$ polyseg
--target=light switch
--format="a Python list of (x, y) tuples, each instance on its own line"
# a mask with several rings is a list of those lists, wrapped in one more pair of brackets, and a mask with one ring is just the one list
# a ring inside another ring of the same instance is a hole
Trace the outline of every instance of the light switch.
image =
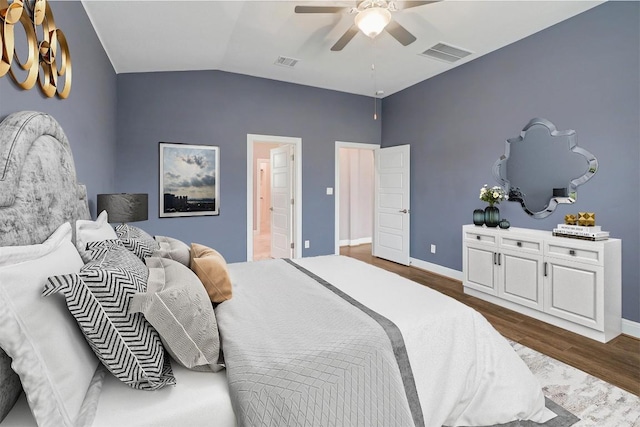
[(327, 187), (326, 192), (327, 195), (333, 195), (333, 188), (331, 187)]

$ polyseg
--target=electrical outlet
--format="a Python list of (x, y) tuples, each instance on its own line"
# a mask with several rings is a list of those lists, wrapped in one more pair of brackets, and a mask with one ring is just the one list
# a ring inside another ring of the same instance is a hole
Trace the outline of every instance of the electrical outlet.
[(326, 194), (329, 195), (333, 195), (333, 188), (331, 187), (327, 187), (326, 190)]
[(310, 242), (309, 240), (305, 240), (304, 243), (304, 248), (310, 248)]
[(431, 253), (435, 254), (436, 252), (436, 246), (435, 244), (431, 244), (430, 249)]

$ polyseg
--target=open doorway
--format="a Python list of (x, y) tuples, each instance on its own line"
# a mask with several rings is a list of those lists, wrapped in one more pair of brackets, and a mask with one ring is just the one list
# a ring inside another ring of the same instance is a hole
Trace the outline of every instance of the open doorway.
[[(256, 144), (254, 148), (254, 155), (256, 166), (256, 174), (254, 178), (255, 183), (254, 190), (255, 203), (253, 209), (254, 224), (253, 229), (254, 236), (253, 247), (253, 260), (267, 259), (271, 258), (271, 172), (271, 163), (269, 155), (269, 150), (280, 146), (276, 144), (266, 144)], [(266, 154), (267, 158), (262, 157)]]
[(247, 134), (247, 261), (272, 258), (293, 257), (302, 257), (301, 241), (302, 219), (301, 194), (301, 138)]
[(340, 246), (350, 246), (369, 245), (368, 253), (372, 252), (370, 246), (374, 232), (375, 153), (379, 146), (372, 144), (341, 142), (336, 141), (335, 154), (335, 253), (340, 254)]

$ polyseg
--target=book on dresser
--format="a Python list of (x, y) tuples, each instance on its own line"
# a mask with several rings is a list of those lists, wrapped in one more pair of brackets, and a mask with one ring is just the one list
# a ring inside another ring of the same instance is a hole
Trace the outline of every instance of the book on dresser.
[(553, 235), (556, 236), (572, 238), (595, 241), (605, 240), (609, 238), (609, 231), (602, 231), (601, 226), (584, 226), (564, 224), (558, 224), (556, 228), (553, 229)]

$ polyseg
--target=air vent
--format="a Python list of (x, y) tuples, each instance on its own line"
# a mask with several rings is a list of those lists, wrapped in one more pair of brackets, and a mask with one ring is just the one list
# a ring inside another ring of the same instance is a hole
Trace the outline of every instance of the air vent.
[(300, 61), (297, 59), (291, 58), (289, 57), (279, 56), (275, 62), (275, 65), (277, 65), (285, 67), (293, 68)]
[(464, 50), (442, 43), (439, 43), (421, 53), (421, 55), (434, 58), (449, 63), (453, 63), (471, 54), (471, 52)]

